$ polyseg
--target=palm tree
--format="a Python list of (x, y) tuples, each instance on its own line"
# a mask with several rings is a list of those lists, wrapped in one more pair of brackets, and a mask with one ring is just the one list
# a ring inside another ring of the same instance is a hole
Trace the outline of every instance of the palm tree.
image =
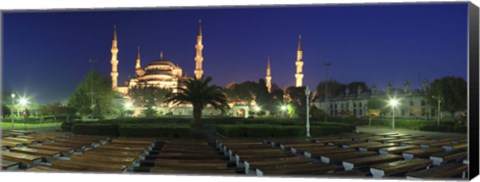
[(194, 126), (198, 127), (202, 127), (201, 120), (202, 114), (202, 110), (208, 105), (212, 106), (213, 108), (221, 110), (223, 113), (229, 107), (227, 103), (226, 95), (223, 93), (222, 88), (214, 85), (208, 85), (212, 80), (211, 76), (204, 79), (203, 77), (199, 79), (195, 78), (188, 79), (184, 84), (185, 87), (178, 87), (178, 92), (169, 94), (165, 97), (165, 102), (169, 103), (180, 104), (192, 104), (193, 108)]

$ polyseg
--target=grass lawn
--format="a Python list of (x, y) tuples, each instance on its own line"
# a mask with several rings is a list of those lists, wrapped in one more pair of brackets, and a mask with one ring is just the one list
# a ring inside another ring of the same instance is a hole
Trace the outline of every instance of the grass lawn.
[[(61, 127), (61, 122), (52, 122), (50, 123), (38, 123), (34, 124), (30, 123), (24, 124), (26, 123), (15, 123), (14, 125), (14, 129), (18, 129), (22, 130), (26, 129), (27, 130), (49, 130), (60, 129)], [(12, 128), (12, 126), (11, 122), (2, 121), (1, 126), (2, 130), (11, 130)]]

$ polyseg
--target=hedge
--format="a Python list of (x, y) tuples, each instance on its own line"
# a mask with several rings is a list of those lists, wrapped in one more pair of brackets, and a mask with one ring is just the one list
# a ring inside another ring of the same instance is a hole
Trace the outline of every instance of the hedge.
[(177, 138), (190, 137), (191, 135), (191, 130), (189, 126), (187, 125), (174, 125), (168, 124), (170, 125), (148, 124), (121, 124), (123, 125), (119, 125), (119, 132), (120, 136), (133, 137), (156, 137)]
[[(225, 136), (230, 137), (300, 137), (305, 136), (306, 132), (305, 126), (297, 125), (292, 125), (288, 126), (280, 125), (253, 124), (249, 125), (245, 124), (246, 125), (218, 125), (216, 128), (217, 132)], [(323, 125), (314, 125), (310, 127), (311, 136), (319, 136), (326, 135), (339, 134), (343, 132), (353, 132), (356, 128), (353, 126), (331, 125), (325, 124)]]
[(180, 125), (174, 124), (166, 124), (162, 125), (158, 124), (126, 124), (104, 123), (78, 123), (73, 125), (72, 129), (74, 134), (91, 135), (113, 136), (136, 137), (159, 137), (174, 138), (191, 137), (191, 130), (189, 126), (185, 124)]
[(80, 123), (78, 124), (74, 124), (72, 128), (74, 134), (87, 135), (92, 135), (111, 136), (118, 136), (118, 125), (116, 124), (95, 123)]

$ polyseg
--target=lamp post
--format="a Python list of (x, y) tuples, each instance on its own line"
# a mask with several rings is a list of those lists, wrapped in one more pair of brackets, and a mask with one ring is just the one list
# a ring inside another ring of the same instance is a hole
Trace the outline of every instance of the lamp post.
[(14, 104), (15, 93), (11, 93), (11, 99), (12, 105), (11, 109), (12, 108), (10, 112), (11, 122), (11, 127), (13, 131), (14, 128), (14, 119), (13, 115), (14, 111), (13, 112)]
[(308, 86), (307, 86), (305, 90), (306, 98), (306, 137), (310, 137), (310, 130), (309, 113), (309, 100), (310, 92), (311, 92)]
[(437, 99), (437, 126), (439, 126), (440, 122), (441, 106), (441, 97), (437, 96), (439, 97), (431, 96), (435, 99)]
[(398, 100), (395, 98), (393, 98), (389, 100), (389, 104), (392, 108), (392, 129), (395, 129), (395, 108), (398, 104)]

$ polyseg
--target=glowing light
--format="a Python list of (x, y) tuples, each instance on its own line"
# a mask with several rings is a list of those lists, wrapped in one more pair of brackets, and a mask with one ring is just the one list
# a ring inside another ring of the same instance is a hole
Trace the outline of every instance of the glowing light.
[(19, 104), (23, 107), (24, 107), (29, 104), (27, 103), (29, 102), (27, 98), (20, 98), (19, 100)]
[(281, 108), (282, 111), (286, 111), (287, 110), (287, 106), (286, 105), (282, 105)]
[(397, 106), (399, 102), (398, 99), (394, 98), (393, 98), (388, 101), (388, 102), (390, 106), (395, 107)]
[(130, 102), (126, 102), (124, 105), (124, 108), (127, 109), (131, 109), (133, 106), (134, 105)]
[(255, 106), (254, 109), (257, 113), (258, 112), (261, 110), (261, 107), (257, 106)]

